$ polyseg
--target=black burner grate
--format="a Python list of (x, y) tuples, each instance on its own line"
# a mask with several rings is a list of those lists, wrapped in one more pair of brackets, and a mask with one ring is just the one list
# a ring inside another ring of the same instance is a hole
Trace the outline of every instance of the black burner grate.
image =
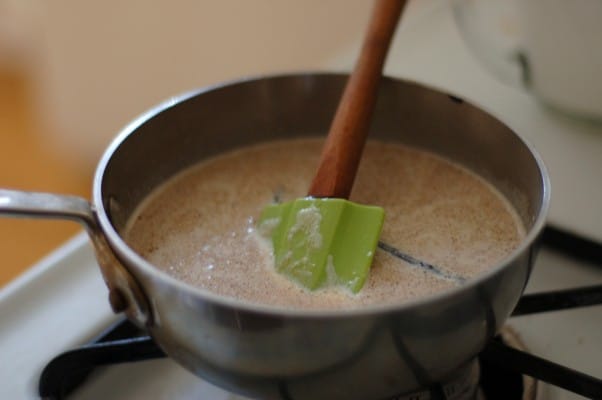
[[(41, 375), (39, 385), (39, 393), (42, 398), (55, 399), (63, 399), (85, 381), (88, 376), (96, 367), (127, 362), (132, 362), (164, 357), (166, 356), (151, 339), (127, 320), (123, 320), (108, 329), (90, 344), (61, 354), (48, 363)], [(506, 345), (499, 337), (491, 342), (479, 356), (482, 370), (482, 388), (488, 400), (522, 398), (522, 373), (589, 398), (602, 398), (602, 380), (565, 367)], [(515, 316), (602, 304), (602, 285), (581, 288), (524, 295), (513, 312)], [(602, 267), (602, 245), (552, 227), (546, 227), (543, 236), (543, 245), (572, 257)]]

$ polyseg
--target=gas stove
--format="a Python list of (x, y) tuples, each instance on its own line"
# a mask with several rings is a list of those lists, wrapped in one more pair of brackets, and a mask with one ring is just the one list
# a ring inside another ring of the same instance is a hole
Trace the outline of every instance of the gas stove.
[[(462, 398), (564, 400), (586, 398), (602, 398), (602, 317), (600, 303), (602, 279), (601, 253), (602, 235), (602, 189), (598, 175), (602, 168), (602, 126), (569, 119), (546, 110), (527, 94), (497, 82), (482, 69), (464, 46), (447, 8), (438, 0), (424, 0), (411, 3), (398, 32), (385, 73), (434, 86), (477, 104), (502, 120), (533, 144), (550, 170), (552, 185), (551, 225), (560, 229), (549, 229), (523, 298), (501, 334), (510, 348), (497, 341), (492, 342), (473, 364), (462, 367), (449, 381), (413, 394), (400, 394), (400, 399), (458, 399)], [(69, 389), (71, 399), (165, 399), (196, 398), (221, 400), (241, 398), (194, 376), (161, 354), (151, 340), (113, 314), (106, 299), (107, 291), (86, 238), (83, 232), (43, 260), (0, 292), (0, 399), (39, 398), (41, 390), (48, 397)], [(52, 359), (69, 357), (60, 355), (83, 347), (96, 355), (94, 360), (83, 357), (86, 366), (75, 368), (80, 374), (53, 367)], [(349, 71), (357, 51), (355, 47), (344, 49), (319, 66), (324, 69)], [(102, 352), (121, 344), (135, 346), (115, 358)], [(537, 358), (511, 351), (516, 346)], [(587, 393), (583, 397), (562, 387)], [(122, 361), (108, 367), (108, 361)], [(473, 381), (481, 381), (481, 386), (474, 387)], [(529, 373), (542, 379), (530, 379)], [(543, 382), (550, 379), (555, 385)]]
[[(105, 288), (86, 237), (81, 234), (52, 254), (0, 293), (0, 351), (7, 362), (0, 364), (0, 398), (105, 399), (180, 399), (197, 398), (221, 400), (244, 399), (196, 377), (166, 357), (148, 336), (120, 317), (113, 315), (108, 306)], [(602, 245), (549, 227), (544, 234), (543, 245), (526, 292), (500, 336), (489, 344), (476, 361), (460, 368), (447, 382), (409, 394), (400, 394), (397, 399), (435, 400), (492, 399), (573, 399), (584, 398), (573, 392), (581, 393), (590, 398), (602, 398), (602, 321), (599, 317), (602, 300)], [(282, 388), (282, 399), (293, 399)]]

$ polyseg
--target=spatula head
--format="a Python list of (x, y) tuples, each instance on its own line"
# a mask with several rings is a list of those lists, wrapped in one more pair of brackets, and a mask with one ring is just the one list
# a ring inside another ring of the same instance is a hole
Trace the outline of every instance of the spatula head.
[(272, 240), (276, 269), (307, 288), (313, 290), (325, 285), (343, 285), (356, 294), (364, 284), (371, 265), (380, 234), (384, 218), (384, 210), (380, 207), (360, 205), (344, 199), (320, 198), (307, 197), (284, 203), (271, 205), (264, 209), (258, 224), (260, 230), (267, 233)]

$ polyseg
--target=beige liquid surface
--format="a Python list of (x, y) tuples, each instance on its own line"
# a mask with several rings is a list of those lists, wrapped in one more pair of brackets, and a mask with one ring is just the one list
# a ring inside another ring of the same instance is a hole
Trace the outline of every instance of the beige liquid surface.
[(276, 197), (283, 201), (304, 197), (317, 165), (322, 141), (314, 139), (298, 139), (260, 145), (225, 154), (202, 163), (181, 173), (158, 189), (142, 204), (129, 222), (124, 235), (127, 242), (146, 259), (175, 278), (218, 294), (256, 303), (288, 307), (316, 309), (351, 308), (372, 304), (397, 303), (432, 294), (456, 286), (493, 266), (517, 247), (524, 235), (524, 229), (516, 213), (505, 198), (490, 185), (469, 171), (432, 154), (395, 144), (369, 142), (366, 147), (351, 197), (357, 203), (384, 206), (385, 220), (380, 240), (388, 246), (435, 267), (435, 271), (413, 262), (407, 262), (381, 248), (377, 249), (368, 279), (360, 292), (355, 295), (343, 288), (329, 287), (310, 292), (275, 272), (269, 244), (255, 231), (255, 222), (262, 209)]

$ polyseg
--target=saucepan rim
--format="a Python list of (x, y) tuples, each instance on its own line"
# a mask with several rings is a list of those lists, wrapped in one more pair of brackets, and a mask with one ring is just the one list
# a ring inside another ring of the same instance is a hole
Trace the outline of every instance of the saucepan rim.
[[(111, 222), (104, 205), (102, 187), (105, 172), (114, 154), (125, 140), (146, 122), (163, 112), (192, 98), (220, 89), (250, 82), (287, 78), (333, 77), (346, 77), (346, 73), (308, 71), (306, 72), (260, 75), (231, 80), (189, 91), (170, 98), (151, 108), (133, 120), (123, 128), (106, 149), (97, 166), (93, 183), (93, 205), (100, 228), (113, 250), (122, 258), (131, 262), (125, 268), (131, 268), (131, 263), (145, 273), (163, 280), (175, 289), (189, 295), (221, 306), (254, 313), (277, 316), (281, 318), (341, 318), (369, 316), (395, 312), (400, 312), (427, 304), (439, 302), (457, 295), (483, 283), (502, 271), (522, 254), (529, 251), (544, 228), (550, 204), (550, 182), (548, 173), (541, 157), (531, 144), (495, 116), (486, 108), (469, 101), (467, 103), (490, 116), (510, 130), (529, 151), (538, 166), (542, 189), (541, 203), (535, 220), (518, 247), (488, 270), (455, 287), (430, 295), (407, 301), (360, 306), (356, 308), (330, 309), (296, 309), (288, 307), (247, 302), (231, 297), (219, 295), (176, 279), (146, 260), (132, 249), (119, 234)], [(459, 98), (463, 97), (443, 89), (416, 81), (385, 76), (384, 79), (411, 84)]]

